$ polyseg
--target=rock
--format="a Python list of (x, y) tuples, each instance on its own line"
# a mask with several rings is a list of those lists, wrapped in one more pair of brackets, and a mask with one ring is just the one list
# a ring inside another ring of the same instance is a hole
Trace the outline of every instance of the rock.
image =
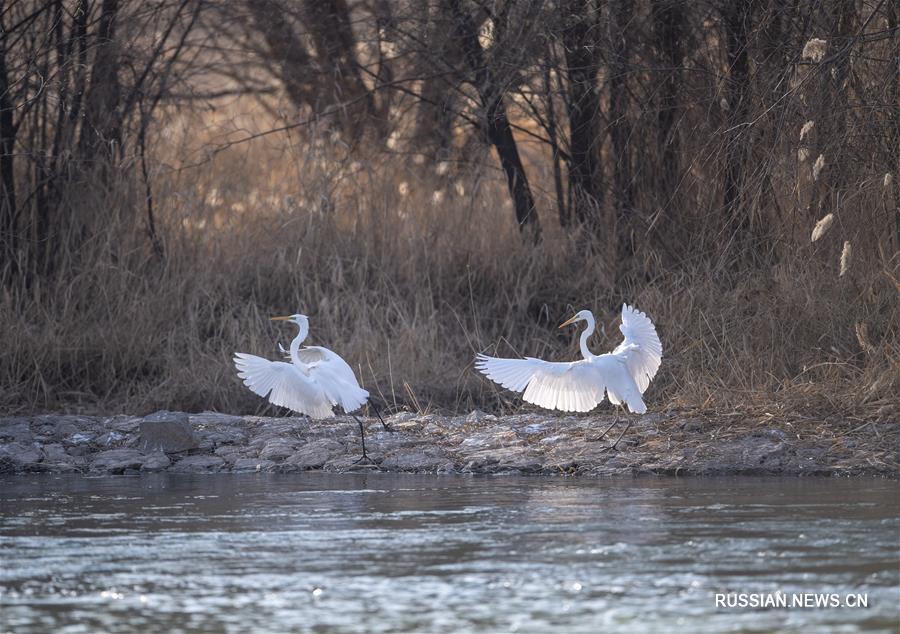
[(497, 448), (520, 443), (521, 441), (515, 432), (500, 426), (495, 426), (481, 432), (471, 434), (467, 434), (461, 444), (461, 448), (472, 449)]
[(544, 445), (553, 445), (558, 443), (566, 439), (566, 437), (562, 435), (556, 435), (552, 436), (545, 437), (538, 441), (539, 444)]
[[(888, 451), (900, 436), (900, 424), (892, 420), (878, 423), (872, 416), (870, 431), (832, 439), (799, 433), (774, 421), (760, 425), (753, 419), (735, 422), (732, 418), (648, 414), (637, 419), (616, 450), (608, 448), (622, 428), (612, 430), (602, 442), (590, 442), (613, 420), (611, 415), (565, 416), (522, 414), (496, 418), (478, 411), (466, 416), (420, 415), (406, 412), (390, 418), (398, 433), (385, 433), (374, 419), (363, 421), (369, 430), (366, 439), (370, 456), (379, 466), (354, 464), (361, 454), (356, 425), (343, 417), (311, 424), (304, 417), (278, 418), (160, 412), (146, 418), (124, 416), (41, 415), (0, 418), (0, 472), (22, 473), (33, 472), (66, 473), (79, 472), (137, 474), (155, 471), (202, 473), (225, 471), (296, 472), (312, 468), (342, 472), (368, 471), (376, 467), (386, 471), (413, 472), (511, 474), (515, 473), (580, 474), (600, 476), (646, 473), (681, 475), (748, 474), (896, 474)], [(700, 441), (726, 423), (732, 427), (713, 442)]]
[(126, 437), (125, 435), (117, 431), (111, 431), (96, 437), (93, 441), (94, 443), (102, 447), (113, 447), (119, 445)]
[(152, 472), (156, 472), (165, 470), (171, 465), (171, 461), (169, 458), (164, 452), (158, 451), (146, 456), (141, 467), (141, 471)]
[(142, 452), (132, 449), (113, 449), (100, 452), (95, 455), (90, 465), (90, 470), (96, 472), (117, 473), (121, 473), (127, 469), (140, 469), (143, 463), (145, 457)]
[(90, 444), (81, 444), (79, 445), (70, 445), (66, 446), (67, 453), (74, 457), (86, 458), (84, 457), (91, 455), (92, 451)]
[(229, 425), (231, 426), (243, 424), (243, 418), (239, 416), (206, 411), (199, 414), (193, 414), (188, 417), (192, 425)]
[(526, 449), (519, 447), (510, 447), (501, 449), (487, 449), (472, 453), (465, 456), (467, 470), (474, 471), (481, 471), (487, 469), (492, 471), (513, 469), (523, 472), (536, 472), (542, 469), (541, 461), (534, 456)]
[(77, 467), (73, 464), (65, 462), (54, 463), (52, 462), (42, 462), (35, 464), (29, 469), (37, 472), (56, 473), (72, 473), (78, 471)]
[(296, 450), (296, 446), (292, 443), (287, 442), (282, 439), (275, 439), (266, 443), (259, 454), (259, 458), (265, 460), (283, 460), (294, 454)]
[(126, 418), (117, 418), (112, 420), (112, 427), (114, 431), (124, 434), (132, 434), (138, 431), (141, 420), (140, 418), (132, 417), (128, 417)]
[(385, 419), (385, 422), (390, 426), (399, 425), (416, 419), (416, 415), (410, 412), (400, 412), (395, 414), (394, 414)]
[(443, 465), (447, 463), (447, 458), (443, 453), (419, 449), (417, 450), (402, 450), (395, 452), (384, 458), (381, 463), (381, 467), (389, 470), (410, 471), (434, 471)]
[(30, 443), (33, 439), (33, 434), (31, 431), (29, 423), (26, 419), (14, 418), (0, 421), (0, 440), (9, 440), (21, 443)]
[(211, 443), (216, 446), (225, 445), (234, 445), (246, 443), (247, 438), (247, 432), (238, 427), (229, 426), (225, 427), (198, 432), (203, 440)]
[(198, 447), (198, 440), (194, 434), (187, 414), (162, 411), (151, 415), (141, 421), (138, 448), (145, 452), (162, 451), (168, 453), (177, 453)]
[(19, 472), (25, 470), (30, 470), (33, 465), (41, 461), (42, 455), (40, 451), (32, 445), (16, 442), (0, 446), (0, 473)]
[(86, 445), (94, 440), (95, 434), (87, 432), (78, 431), (72, 434), (66, 438), (66, 443), (73, 445)]
[(484, 421), (493, 421), (498, 420), (496, 416), (489, 414), (475, 408), (465, 419), (467, 423), (476, 423)]
[(341, 444), (336, 441), (325, 439), (310, 442), (303, 446), (292, 455), (285, 462), (289, 465), (293, 465), (305, 469), (317, 468), (321, 467), (334, 456), (343, 452), (343, 448)]
[(216, 472), (224, 465), (224, 460), (218, 456), (206, 455), (195, 455), (193, 456), (187, 456), (183, 458), (168, 470), (174, 472), (193, 473)]
[(239, 458), (234, 462), (233, 469), (235, 471), (271, 471), (275, 467), (276, 463), (270, 460), (259, 459), (255, 458)]
[(224, 458), (225, 459), (232, 455), (238, 455), (240, 458), (240, 454), (246, 451), (242, 446), (228, 444), (219, 446), (213, 451), (214, 454)]
[(43, 462), (54, 463), (71, 463), (74, 461), (73, 457), (69, 455), (61, 444), (54, 443), (50, 444), (44, 445), (42, 449), (43, 457)]
[(62, 420), (57, 422), (54, 434), (54, 440), (57, 442), (64, 442), (74, 435), (78, 433), (79, 429), (75, 424), (67, 420)]

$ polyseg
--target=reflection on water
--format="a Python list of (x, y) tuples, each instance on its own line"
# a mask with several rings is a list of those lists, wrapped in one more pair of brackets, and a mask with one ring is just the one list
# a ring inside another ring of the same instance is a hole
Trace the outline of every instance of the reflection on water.
[[(900, 594), (900, 482), (873, 480), (780, 479), (751, 478), (610, 480), (329, 474), (107, 477), (34, 476), (0, 479), (0, 632), (380, 631), (593, 632), (603, 631), (897, 631)], [(869, 609), (726, 609), (715, 606), (715, 592), (772, 593), (867, 593)]]

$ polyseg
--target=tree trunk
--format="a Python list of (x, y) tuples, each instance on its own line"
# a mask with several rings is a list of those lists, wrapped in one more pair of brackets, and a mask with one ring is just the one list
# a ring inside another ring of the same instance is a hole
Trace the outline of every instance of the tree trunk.
[(6, 63), (6, 36), (4, 31), (0, 36), (0, 189), (0, 246), (2, 258), (0, 262), (0, 281), (7, 275), (15, 272), (16, 255), (18, 238), (18, 212), (16, 200), (14, 169), (14, 157), (16, 130), (14, 122), (14, 106), (11, 102), (9, 95), (10, 88)]
[(677, 122), (682, 113), (679, 98), (679, 87), (681, 83), (681, 67), (684, 54), (683, 39), (687, 31), (684, 5), (667, 0), (652, 0), (651, 8), (656, 45), (658, 53), (658, 73), (659, 99), (657, 109), (657, 154), (660, 166), (660, 213), (666, 215), (669, 210), (678, 206), (675, 199), (680, 172)]
[(724, 6), (724, 23), (727, 60), (729, 71), (727, 83), (727, 110), (725, 139), (725, 158), (723, 192), (723, 207), (730, 220), (739, 228), (745, 227), (747, 220), (745, 212), (741, 209), (739, 199), (743, 178), (744, 158), (746, 154), (747, 139), (746, 116), (748, 109), (749, 76), (748, 41), (752, 16), (752, 0), (728, 0)]
[(346, 0), (304, 0), (304, 11), (315, 48), (318, 66), (326, 85), (327, 101), (340, 109), (338, 115), (342, 128), (353, 141), (358, 141), (375, 112), (374, 98), (362, 80), (356, 56), (356, 41), (351, 25), (350, 11)]
[(633, 17), (632, 0), (613, 0), (610, 5), (609, 26), (610, 55), (609, 70), (609, 109), (613, 178), (613, 190), (615, 214), (617, 260), (630, 259), (635, 250), (634, 217), (634, 191), (632, 167), (631, 137), (632, 133), (629, 112), (628, 80), (630, 47), (630, 22)]
[(120, 139), (122, 123), (118, 111), (120, 95), (120, 87), (118, 75), (119, 61), (115, 32), (118, 10), (118, 0), (103, 0), (100, 13), (95, 56), (91, 74), (90, 86), (86, 94), (84, 120), (81, 132), (80, 145), (81, 158), (90, 164), (102, 154), (104, 158), (109, 158)]
[(602, 171), (600, 161), (600, 147), (601, 138), (598, 122), (600, 111), (600, 93), (597, 77), (598, 70), (597, 47), (598, 10), (593, 0), (569, 0), (565, 7), (566, 23), (562, 36), (565, 53), (565, 71), (567, 79), (567, 107), (569, 122), (569, 184), (575, 221), (586, 229), (595, 238), (603, 231), (609, 231), (602, 221), (603, 199)]
[(540, 226), (537, 211), (507, 115), (503, 99), (503, 92), (485, 59), (472, 18), (462, 8), (459, 0), (447, 0), (454, 19), (455, 29), (468, 64), (474, 76), (474, 84), (484, 110), (484, 133), (496, 150), (507, 179), (507, 184), (514, 206), (517, 223), (522, 231), (531, 230), (534, 241), (540, 238)]
[(273, 71), (281, 82), (291, 102), (299, 109), (310, 107), (314, 112), (320, 107), (316, 79), (312, 73), (312, 60), (303, 42), (285, 18), (284, 11), (277, 0), (247, 0), (247, 6), (257, 27), (264, 38), (271, 60), (277, 68)]
[(416, 62), (418, 66), (418, 73), (422, 76), (421, 97), (416, 107), (416, 117), (413, 141), (416, 151), (425, 157), (427, 161), (434, 163), (450, 158), (453, 150), (455, 109), (459, 85), (451, 81), (452, 75), (434, 72), (445, 65), (454, 68), (466, 63), (451, 37), (446, 31), (444, 23), (431, 14), (435, 9), (429, 9), (427, 30), (429, 47), (416, 52)]

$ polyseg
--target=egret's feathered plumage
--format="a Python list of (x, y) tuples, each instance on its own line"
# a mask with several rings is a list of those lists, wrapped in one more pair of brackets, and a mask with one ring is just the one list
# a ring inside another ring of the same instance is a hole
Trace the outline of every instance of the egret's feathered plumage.
[[(324, 347), (314, 346), (300, 347), (309, 332), (308, 317), (299, 314), (286, 317), (277, 317), (272, 320), (290, 321), (298, 325), (299, 333), (292, 341), (286, 355), (291, 362), (273, 361), (247, 353), (235, 352), (234, 363), (239, 376), (250, 390), (275, 405), (287, 408), (316, 420), (334, 416), (333, 407), (339, 407), (350, 416), (369, 401), (369, 393), (360, 386), (351, 368), (338, 354)], [(363, 425), (357, 418), (359, 423), (364, 457), (366, 458)]]
[(479, 354), (474, 367), (501, 386), (522, 393), (525, 401), (545, 408), (571, 412), (588, 412), (602, 402), (605, 396), (614, 404), (626, 403), (632, 413), (643, 413), (647, 411), (642, 396), (660, 366), (662, 355), (662, 346), (652, 321), (643, 313), (623, 304), (621, 331), (625, 339), (609, 354), (593, 355), (586, 344), (596, 325), (593, 314), (587, 310), (581, 311), (560, 327), (579, 321), (587, 321), (587, 326), (579, 338), (583, 360), (571, 362), (551, 362), (529, 357), (522, 359), (502, 359)]

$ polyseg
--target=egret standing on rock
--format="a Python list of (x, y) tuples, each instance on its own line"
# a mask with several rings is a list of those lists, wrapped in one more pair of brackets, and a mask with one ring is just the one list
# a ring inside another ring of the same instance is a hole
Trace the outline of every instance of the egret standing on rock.
[[(653, 323), (645, 314), (627, 305), (623, 305), (621, 331), (625, 339), (610, 353), (595, 356), (586, 345), (597, 324), (591, 311), (584, 309), (562, 324), (560, 328), (584, 320), (587, 325), (580, 338), (580, 347), (583, 359), (575, 362), (549, 362), (535, 358), (505, 359), (478, 354), (475, 367), (489, 378), (510, 390), (522, 392), (525, 401), (545, 408), (571, 412), (588, 412), (603, 401), (604, 393), (615, 406), (625, 402), (632, 413), (644, 414), (647, 410), (642, 396), (660, 366), (662, 355), (662, 346)], [(604, 436), (616, 423), (616, 419), (599, 438)], [(618, 439), (620, 440), (630, 426), (630, 421)]]
[[(239, 376), (248, 388), (274, 405), (285, 407), (314, 419), (322, 419), (334, 416), (333, 407), (339, 406), (358, 423), (361, 437), (362, 456), (358, 462), (369, 460), (365, 445), (365, 433), (363, 423), (353, 413), (369, 401), (369, 393), (360, 386), (351, 368), (339, 355), (324, 347), (316, 346), (299, 347), (309, 334), (309, 321), (307, 316), (299, 314), (289, 316), (273, 317), (272, 321), (291, 321), (299, 327), (299, 332), (290, 345), (288, 353), (291, 362), (272, 361), (253, 355), (239, 352), (235, 352), (234, 361)], [(376, 414), (386, 430), (390, 430), (376, 409)]]

